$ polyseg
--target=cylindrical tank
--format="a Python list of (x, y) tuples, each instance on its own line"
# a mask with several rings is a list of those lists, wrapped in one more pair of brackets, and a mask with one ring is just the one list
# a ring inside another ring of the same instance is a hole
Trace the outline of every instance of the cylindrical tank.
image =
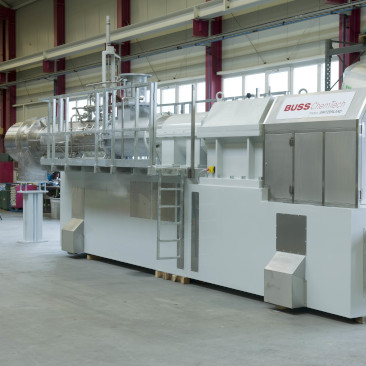
[[(123, 95), (123, 100), (117, 103), (117, 116), (114, 127), (116, 130), (138, 128), (148, 128), (150, 121), (150, 98), (147, 86), (138, 88), (138, 98), (136, 106), (136, 96), (134, 88), (124, 90)], [(121, 144), (122, 136), (120, 132), (115, 132), (115, 153), (117, 158), (132, 159), (135, 153), (135, 148), (138, 152), (138, 157), (143, 158), (148, 156), (149, 152), (147, 144), (148, 131), (142, 131), (136, 132), (126, 130), (123, 134), (123, 153)], [(148, 74), (140, 74), (128, 73), (126, 74), (120, 74), (119, 78), (124, 86), (134, 86), (132, 85), (147, 83), (147, 78), (152, 76)], [(104, 148), (109, 156), (111, 154), (111, 135), (105, 133), (104, 138)], [(108, 129), (112, 130), (111, 120)], [(135, 135), (137, 138), (137, 144), (135, 144)], [(136, 120), (136, 113), (139, 115)]]
[[(24, 122), (19, 122), (10, 127), (5, 137), (5, 148), (7, 152), (14, 160), (19, 161), (26, 154), (32, 157), (35, 163), (39, 164), (41, 158), (46, 156), (47, 150), (47, 142), (52, 143), (52, 136), (47, 136), (47, 129), (46, 118), (28, 120)], [(82, 134), (70, 135), (69, 146), (69, 157), (83, 157), (86, 153), (95, 151), (94, 122), (74, 122), (70, 124), (70, 131), (85, 132)], [(65, 135), (55, 135), (56, 157), (64, 158), (65, 154)], [(50, 130), (52, 134), (52, 127)]]
[(366, 64), (365, 60), (358, 62), (346, 68), (346, 69), (343, 74), (343, 78), (342, 89), (350, 89), (361, 88), (366, 86)]
[(41, 133), (47, 131), (47, 126), (45, 122), (45, 118), (38, 119), (34, 119), (23, 122), (18, 122), (9, 128), (5, 136), (4, 144), (6, 151), (15, 161), (19, 161), (24, 154), (27, 154), (33, 157), (33, 160), (37, 161), (43, 156), (46, 151), (45, 146), (41, 142)]

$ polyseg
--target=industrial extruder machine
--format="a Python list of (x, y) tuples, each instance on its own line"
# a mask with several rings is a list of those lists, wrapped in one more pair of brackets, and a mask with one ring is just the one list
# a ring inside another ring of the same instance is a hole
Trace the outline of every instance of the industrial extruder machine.
[(7, 152), (21, 164), (23, 181), (42, 181), (45, 169), (62, 171), (61, 227), (61, 247), (67, 253), (86, 253), (215, 284), (263, 296), (265, 301), (289, 308), (306, 307), (350, 318), (366, 316), (366, 208), (366, 170), (365, 111), (366, 89), (360, 89), (291, 96), (258, 98), (216, 102), (208, 113), (196, 114), (193, 101), (190, 115), (156, 115), (156, 84), (148, 82), (146, 75), (127, 74), (118, 76), (118, 83), (85, 92), (52, 97), (47, 100), (49, 112), (47, 117), (17, 123), (8, 130), (5, 141)]

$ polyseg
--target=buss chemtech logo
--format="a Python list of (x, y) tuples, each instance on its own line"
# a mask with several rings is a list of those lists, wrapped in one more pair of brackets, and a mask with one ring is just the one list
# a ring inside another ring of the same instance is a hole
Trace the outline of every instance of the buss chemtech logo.
[(320, 103), (316, 101), (316, 102), (311, 103), (291, 104), (287, 104), (284, 108), (284, 112), (296, 111), (307, 110), (340, 110), (346, 105), (346, 101), (336, 102), (338, 101), (333, 101), (325, 103)]
[(294, 104), (286, 105), (284, 111), (296, 111), (305, 110), (309, 110), (311, 106), (311, 103), (305, 103), (307, 104), (300, 103), (302, 104)]

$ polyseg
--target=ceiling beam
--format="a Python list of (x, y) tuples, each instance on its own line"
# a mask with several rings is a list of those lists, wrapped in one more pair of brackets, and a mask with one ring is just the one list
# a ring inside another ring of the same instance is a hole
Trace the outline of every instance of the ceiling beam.
[(5, 2), (6, 1), (0, 0), (0, 5), (4, 6), (2, 7), (10, 8), (10, 5)]
[(25, 1), (11, 8), (14, 10), (17, 10), (28, 5), (33, 3), (39, 0), (27, 0), (29, 1)]
[[(209, 19), (223, 15), (246, 10), (250, 10), (254, 11), (260, 6), (265, 5), (276, 4), (278, 0), (232, 0), (229, 2), (226, 0), (213, 0), (209, 2), (199, 4), (195, 6), (144, 22), (138, 23), (117, 29), (111, 32), (110, 38), (112, 43), (121, 43), (175, 28), (192, 23), (192, 19)], [(55, 60), (73, 55), (104, 48), (105, 40), (105, 35), (101, 35), (81, 41), (67, 44), (43, 51), (43, 53), (30, 55), (21, 59), (18, 58), (11, 61), (0, 63), (0, 72), (4, 72), (21, 67), (27, 67), (41, 62), (45, 59), (50, 60)]]

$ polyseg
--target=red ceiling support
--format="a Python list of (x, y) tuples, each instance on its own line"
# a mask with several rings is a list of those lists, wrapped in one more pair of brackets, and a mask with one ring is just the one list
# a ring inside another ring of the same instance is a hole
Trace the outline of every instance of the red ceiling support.
[[(222, 77), (216, 73), (222, 70), (222, 41), (212, 42), (207, 48), (206, 46), (206, 99), (212, 99), (216, 98), (216, 93), (222, 90)], [(211, 35), (214, 35), (222, 33), (222, 17), (216, 17), (211, 22)], [(209, 102), (211, 103), (206, 103), (206, 109), (207, 111), (212, 107), (213, 102)], [(207, 2), (211, 0), (206, 0)]]
[[(358, 43), (358, 37), (360, 33), (361, 25), (361, 9), (353, 9), (349, 15), (349, 13), (339, 14), (339, 41), (342, 42)], [(343, 73), (346, 68), (359, 60), (361, 54), (357, 53), (353, 53), (349, 54), (345, 54), (344, 57), (340, 60), (339, 71), (339, 88), (341, 90)], [(325, 4), (340, 4), (347, 3), (349, 0), (327, 0)], [(340, 43), (338, 47), (341, 47), (348, 45)]]
[[(361, 26), (360, 27), (361, 19), (361, 9), (356, 9), (351, 11), (351, 14), (339, 14), (339, 42), (345, 42), (357, 43), (360, 32)], [(343, 73), (346, 68), (359, 60), (360, 56), (360, 53), (349, 53), (344, 55), (343, 62), (341, 60), (339, 67), (339, 76), (340, 80), (339, 84), (339, 88), (341, 90)], [(344, 45), (340, 43), (340, 48)], [(348, 44), (343, 44), (346, 46)]]
[[(117, 28), (125, 27), (131, 24), (131, 0), (117, 0)], [(118, 52), (120, 56), (125, 56), (130, 55), (130, 41), (127, 41), (120, 45), (119, 44), (119, 48)], [(131, 73), (131, 64), (130, 60), (125, 62), (122, 62), (121, 67), (121, 73)]]
[[(66, 43), (65, 21), (65, 0), (54, 0), (54, 46), (58, 46), (62, 45)], [(54, 82), (54, 95), (65, 94), (66, 90), (66, 75), (61, 75), (56, 78)], [(66, 63), (64, 58), (57, 60), (56, 71), (61, 71), (65, 70)], [(43, 68), (45, 72), (51, 72), (46, 70), (52, 70), (52, 65), (54, 65), (52, 62), (47, 61), (43, 63)], [(53, 66), (53, 71), (55, 71)]]
[[(7, 8), (0, 7), (0, 29), (1, 27), (0, 36), (0, 62), (9, 60), (15, 58), (16, 54), (15, 21), (15, 11)], [(3, 132), (0, 135), (0, 152), (4, 152), (4, 136), (9, 127), (15, 123), (16, 119), (16, 110), (13, 106), (16, 102), (16, 86), (11, 86), (6, 89), (2, 89), (0, 93), (0, 132)], [(12, 81), (16, 80), (16, 71), (11, 71), (6, 74), (0, 75), (0, 82)]]

